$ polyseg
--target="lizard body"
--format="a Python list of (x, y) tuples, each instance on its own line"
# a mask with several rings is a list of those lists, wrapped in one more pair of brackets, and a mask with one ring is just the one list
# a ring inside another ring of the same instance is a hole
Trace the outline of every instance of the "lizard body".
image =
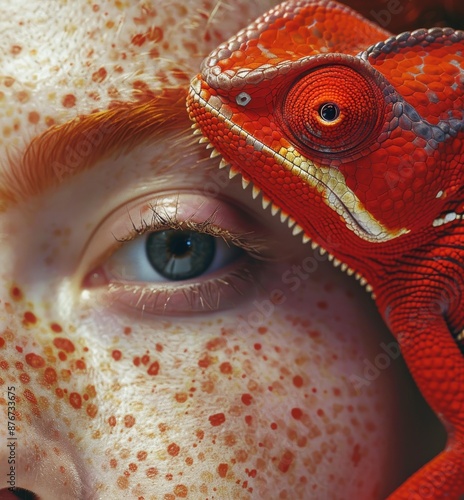
[(187, 105), (195, 127), (222, 156), (221, 167), (230, 166), (230, 175), (242, 174), (244, 188), (251, 182), (254, 197), (261, 196), (264, 209), (272, 203), (273, 213), (280, 212), (295, 234), (304, 231), (303, 239), (328, 252), (335, 265), (356, 276), (371, 292), (382, 315), (397, 339), (410, 370), (425, 398), (444, 422), (449, 436), (446, 449), (393, 493), (391, 499), (457, 498), (464, 493), (464, 320), (463, 308), (464, 262), (464, 168), (464, 32), (441, 27), (393, 36), (344, 6), (330, 1), (292, 0), (278, 6), (220, 46), (203, 62), (202, 71), (192, 82)]

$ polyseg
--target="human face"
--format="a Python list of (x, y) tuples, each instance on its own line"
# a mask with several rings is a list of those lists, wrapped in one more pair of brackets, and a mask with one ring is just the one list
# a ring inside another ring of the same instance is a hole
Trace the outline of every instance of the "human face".
[[(0, 99), (0, 264), (0, 400), (5, 417), (0, 428), (0, 498), (16, 498), (8, 486), (29, 489), (41, 499), (174, 498), (380, 498), (395, 485), (402, 471), (394, 457), (405, 453), (401, 397), (410, 387), (389, 339), (364, 291), (307, 246), (245, 190), (237, 178), (231, 179), (192, 137), (184, 103), (189, 78), (197, 72), (201, 60), (211, 49), (270, 6), (267, 1), (224, 4), (205, 1), (101, 2), (28, 0), (22, 7), (3, 1), (1, 17), (3, 61)], [(163, 269), (163, 257), (177, 262)]]

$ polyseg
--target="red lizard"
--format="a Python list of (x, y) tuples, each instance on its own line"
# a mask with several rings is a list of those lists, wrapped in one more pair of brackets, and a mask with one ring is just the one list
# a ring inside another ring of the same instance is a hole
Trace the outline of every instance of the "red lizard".
[(222, 155), (221, 167), (230, 166), (230, 175), (242, 174), (244, 187), (252, 182), (254, 198), (261, 194), (264, 209), (271, 203), (273, 213), (280, 212), (295, 234), (303, 232), (303, 239), (328, 252), (332, 261), (365, 284), (397, 340), (409, 368), (425, 398), (444, 423), (448, 431), (447, 448), (393, 492), (390, 499), (457, 499), (464, 491), (464, 225), (464, 167), (464, 32), (446, 28), (423, 29), (392, 36), (350, 9), (332, 1), (294, 0), (279, 5), (222, 45), (203, 62), (201, 74), (192, 80), (187, 106), (195, 128), (214, 149), (212, 155)]

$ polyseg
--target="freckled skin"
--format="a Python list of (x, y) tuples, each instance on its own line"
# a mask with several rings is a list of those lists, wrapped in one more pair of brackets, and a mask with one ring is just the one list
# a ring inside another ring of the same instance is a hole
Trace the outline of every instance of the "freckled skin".
[[(382, 498), (397, 485), (406, 470), (392, 459), (408, 450), (397, 388), (411, 388), (398, 361), (358, 388), (353, 377), (365, 377), (366, 360), (375, 360), (381, 342), (390, 342), (362, 291), (314, 256), (316, 270), (309, 275), (301, 266), (309, 252), (270, 217), (261, 215), (263, 224), (281, 236), (284, 245), (278, 261), (262, 264), (257, 287), (234, 307), (216, 313), (158, 316), (122, 309), (106, 289), (83, 291), (83, 279), (96, 263), (85, 252), (108, 213), (147, 191), (200, 189), (216, 175), (216, 161), (205, 158), (204, 147), (192, 144), (189, 121), (186, 117), (152, 143), (130, 152), (102, 160), (101, 165), (23, 202), (5, 207), (0, 216), (0, 407), (7, 420), (8, 387), (14, 387), (16, 435), (20, 444), (16, 456), (16, 486), (33, 491), (40, 499), (159, 498), (225, 499), (296, 498)], [(270, 6), (266, 1), (239, 4), (231, 17), (228, 8), (220, 8), (211, 20), (212, 2), (146, 2), (142, 4), (70, 2), (56, 10), (56, 3), (40, 1), (36, 9), (2, 6), (2, 47), (9, 56), (3, 60), (0, 111), (1, 169), (5, 174), (10, 157), (21, 154), (30, 140), (48, 128), (82, 115), (153, 97), (167, 86), (186, 90), (188, 78), (211, 49)], [(2, 417), (0, 459), (0, 496), (7, 493), (7, 428)], [(252, 213), (253, 208), (238, 182), (222, 185), (219, 197), (235, 200)]]

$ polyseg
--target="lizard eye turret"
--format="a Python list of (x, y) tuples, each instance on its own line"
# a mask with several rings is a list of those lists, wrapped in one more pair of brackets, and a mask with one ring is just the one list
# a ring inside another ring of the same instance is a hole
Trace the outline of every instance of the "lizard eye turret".
[(281, 121), (296, 145), (326, 154), (350, 152), (359, 147), (364, 147), (375, 139), (375, 133), (383, 122), (384, 110), (384, 100), (381, 90), (373, 79), (346, 65), (339, 64), (319, 67), (305, 74), (292, 84), (285, 98), (281, 112)]

